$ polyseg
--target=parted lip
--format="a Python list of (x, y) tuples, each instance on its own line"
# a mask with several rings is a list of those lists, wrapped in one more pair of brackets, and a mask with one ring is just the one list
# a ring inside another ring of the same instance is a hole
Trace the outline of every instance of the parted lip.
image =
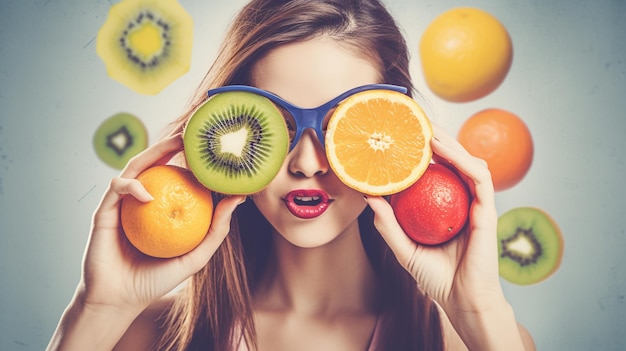
[(318, 217), (325, 212), (332, 201), (329, 196), (325, 191), (318, 189), (298, 189), (289, 192), (283, 199), (289, 211), (296, 217), (307, 219)]

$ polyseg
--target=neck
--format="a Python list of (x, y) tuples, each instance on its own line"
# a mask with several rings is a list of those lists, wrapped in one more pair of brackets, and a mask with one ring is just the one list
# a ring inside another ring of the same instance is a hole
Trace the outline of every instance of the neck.
[(331, 316), (343, 313), (374, 313), (376, 304), (376, 281), (374, 271), (362, 245), (357, 221), (333, 241), (321, 247), (311, 248), (296, 247), (278, 234), (274, 235), (275, 254), (255, 299), (259, 308), (277, 311), (287, 311), (317, 316)]

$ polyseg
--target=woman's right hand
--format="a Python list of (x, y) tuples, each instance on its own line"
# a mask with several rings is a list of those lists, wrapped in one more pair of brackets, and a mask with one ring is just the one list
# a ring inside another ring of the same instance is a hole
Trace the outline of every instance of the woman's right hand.
[(133, 196), (141, 201), (151, 201), (150, 195), (136, 178), (141, 172), (155, 165), (165, 163), (182, 150), (182, 135), (174, 135), (158, 142), (130, 160), (120, 175), (112, 180), (93, 216), (91, 231), (83, 262), (83, 274), (79, 291), (86, 306), (97, 307), (108, 306), (140, 312), (152, 302), (166, 294), (206, 264), (229, 232), (230, 220), (233, 210), (246, 198), (241, 196), (225, 198), (217, 204), (211, 226), (206, 237), (197, 248), (182, 256), (170, 259), (160, 259), (147, 256), (135, 249), (126, 238), (122, 228), (119, 216), (121, 199), (125, 196)]

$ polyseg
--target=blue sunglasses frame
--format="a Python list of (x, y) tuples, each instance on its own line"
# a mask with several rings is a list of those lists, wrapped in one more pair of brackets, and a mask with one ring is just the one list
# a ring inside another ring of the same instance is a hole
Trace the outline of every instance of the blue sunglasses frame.
[(266, 97), (274, 103), (283, 108), (293, 116), (296, 126), (295, 134), (290, 144), (290, 151), (295, 147), (304, 131), (309, 128), (313, 129), (323, 148), (325, 149), (323, 126), (324, 119), (330, 110), (348, 97), (357, 93), (369, 90), (390, 90), (406, 94), (408, 90), (404, 87), (390, 84), (369, 84), (353, 88), (348, 90), (329, 101), (315, 108), (302, 108), (295, 105), (270, 92), (255, 87), (244, 85), (229, 85), (209, 90), (207, 93), (208, 97), (226, 92), (239, 91), (254, 93)]

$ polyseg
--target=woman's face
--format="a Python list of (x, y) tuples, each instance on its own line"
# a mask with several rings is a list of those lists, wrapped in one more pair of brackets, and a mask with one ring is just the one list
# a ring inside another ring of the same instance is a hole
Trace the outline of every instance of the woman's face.
[[(298, 247), (319, 247), (331, 241), (347, 230), (358, 230), (357, 219), (366, 205), (362, 194), (344, 185), (337, 177), (329, 166), (324, 149), (313, 130), (307, 129), (286, 159), (275, 179), (261, 193), (253, 195), (253, 202), (281, 236)], [(293, 104), (305, 108), (317, 107), (347, 90), (365, 84), (377, 83), (381, 80), (377, 66), (365, 57), (331, 39), (320, 37), (308, 41), (281, 46), (271, 51), (253, 66), (250, 83), (257, 87), (274, 93)]]

